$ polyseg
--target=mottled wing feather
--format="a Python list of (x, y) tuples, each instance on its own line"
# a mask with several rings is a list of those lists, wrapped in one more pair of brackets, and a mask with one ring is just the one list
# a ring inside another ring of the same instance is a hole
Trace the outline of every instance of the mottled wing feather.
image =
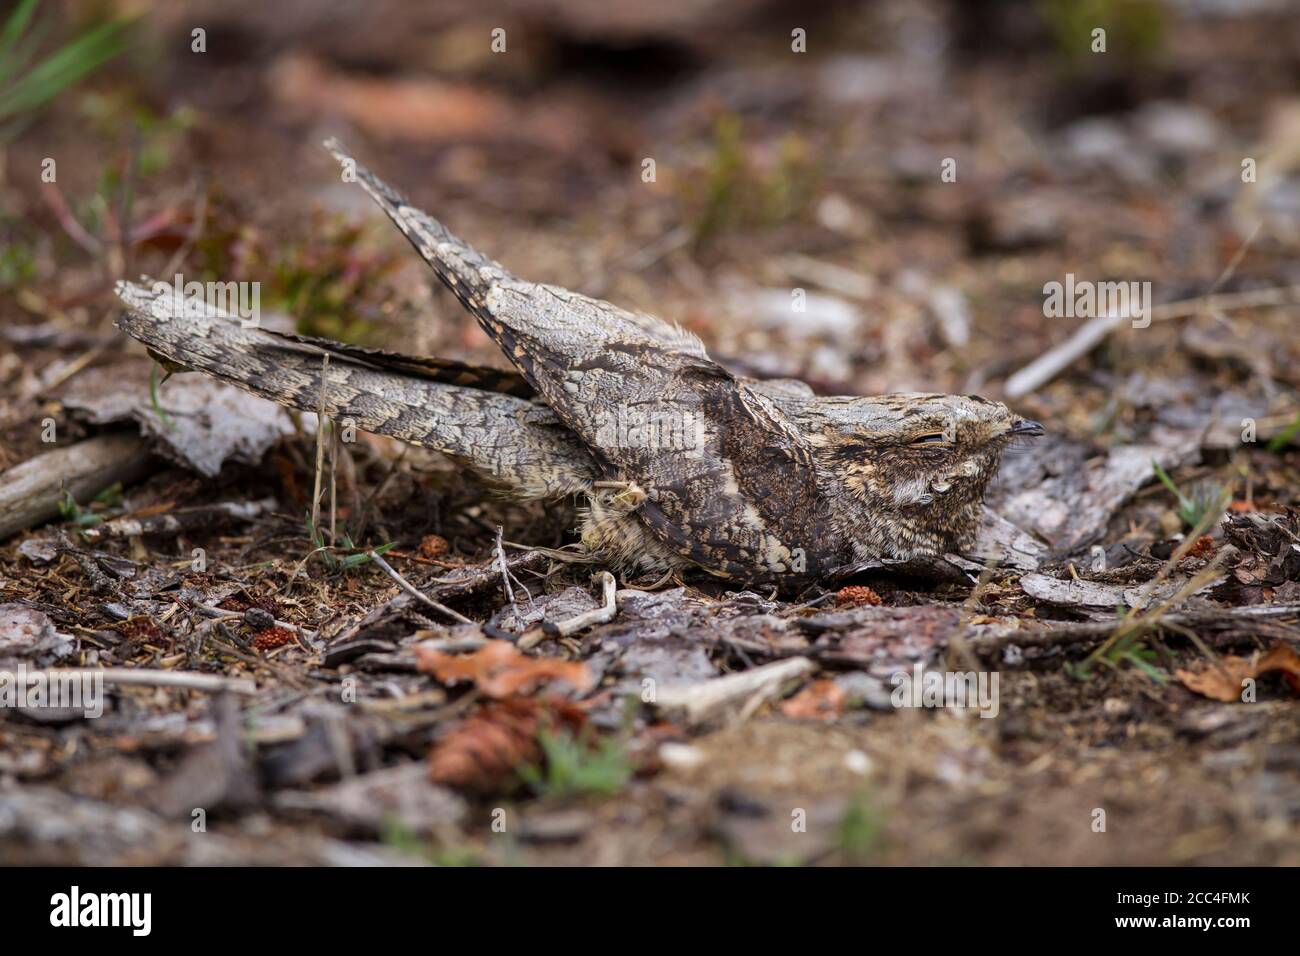
[(534, 396), (536, 392), (517, 371), (477, 365), (437, 357), (413, 356), (381, 349), (347, 344), (311, 336), (267, 330), (271, 335), (284, 340), (325, 349), (335, 354), (348, 356), (376, 368), (388, 369), (426, 380), (526, 398)]
[(321, 408), (321, 378), (326, 355), (329, 359), (323, 411), (335, 419), (352, 418), (359, 428), (441, 451), (501, 488), (521, 498), (549, 498), (589, 490), (598, 468), (584, 447), (545, 405), (518, 397), (440, 383), (372, 364), (373, 355), (360, 356), (326, 342), (305, 342), (257, 328), (243, 328), (238, 320), (214, 311), (197, 299), (179, 300), (172, 291), (161, 292), (133, 283), (119, 283), (116, 291), (128, 308), (116, 324), (170, 363), (198, 370), (279, 404), (308, 411)]
[[(838, 558), (827, 556), (828, 526), (820, 504), (816, 470), (808, 443), (771, 402), (708, 359), (698, 341), (659, 323), (564, 289), (522, 281), (473, 249), (347, 156), (336, 144), (327, 144), (338, 158), (356, 172), (357, 178), (566, 425), (581, 437), (610, 479), (633, 482), (648, 495), (638, 514), (655, 535), (682, 556), (728, 578), (759, 580), (814, 575)], [(630, 441), (619, 420), (650, 412), (688, 438), (671, 443)]]

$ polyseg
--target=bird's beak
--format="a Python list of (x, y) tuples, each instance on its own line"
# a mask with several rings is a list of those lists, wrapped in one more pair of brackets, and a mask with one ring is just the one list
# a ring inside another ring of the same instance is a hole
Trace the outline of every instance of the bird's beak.
[(1007, 431), (1007, 435), (1016, 436), (1037, 437), (1045, 434), (1045, 429), (1040, 423), (1033, 421), (1016, 419)]

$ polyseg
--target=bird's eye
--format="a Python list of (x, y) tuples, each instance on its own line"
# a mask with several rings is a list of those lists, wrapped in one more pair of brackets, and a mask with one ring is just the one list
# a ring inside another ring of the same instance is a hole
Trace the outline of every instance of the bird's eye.
[(911, 444), (915, 445), (942, 444), (947, 442), (947, 438), (944, 433), (929, 433), (912, 439)]

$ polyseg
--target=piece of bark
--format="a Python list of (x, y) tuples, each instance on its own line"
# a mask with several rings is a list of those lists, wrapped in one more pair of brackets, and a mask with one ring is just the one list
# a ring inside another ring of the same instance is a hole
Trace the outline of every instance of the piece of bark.
[(123, 434), (105, 434), (43, 454), (15, 466), (0, 474), (0, 540), (57, 516), (64, 489), (79, 503), (84, 502), (115, 483), (127, 484), (139, 479), (154, 469), (156, 462), (145, 439), (137, 435)]
[(703, 723), (731, 707), (746, 704), (756, 697), (768, 698), (778, 693), (791, 681), (801, 679), (816, 670), (816, 665), (806, 657), (798, 657), (776, 662), (711, 680), (692, 684), (662, 687), (658, 691), (655, 702), (658, 707), (669, 712), (680, 712), (683, 719), (689, 724)]
[(816, 635), (816, 641), (806, 653), (821, 664), (852, 667), (889, 680), (894, 673), (928, 660), (948, 643), (954, 634), (964, 633), (969, 627), (960, 608), (937, 605), (897, 606), (884, 606), (825, 611), (796, 620), (793, 624), (806, 633)]
[(257, 465), (271, 445), (294, 431), (288, 415), (277, 405), (253, 399), (232, 386), (196, 375), (179, 375), (158, 383), (151, 396), (151, 362), (123, 361), (111, 366), (90, 369), (74, 378), (57, 397), (73, 416), (97, 425), (134, 421), (159, 454), (208, 478), (216, 477), (227, 460)]
[(457, 824), (468, 813), (465, 801), (455, 793), (430, 781), (427, 767), (422, 763), (410, 763), (350, 778), (315, 791), (293, 790), (275, 794), (274, 803), (277, 808), (301, 812), (323, 814), (369, 835), (381, 835), (392, 821), (412, 833), (423, 837), (439, 827)]
[[(1168, 472), (1199, 457), (1199, 445), (1185, 433), (1155, 430), (1150, 444), (1122, 446), (1110, 449), (1103, 455), (1093, 455), (1089, 449), (1066, 442), (1045, 445), (1040, 454), (1017, 469), (1015, 486), (996, 490), (990, 503), (1000, 515), (1024, 531), (1051, 542), (1050, 555), (1059, 558), (1075, 553), (1104, 537), (1111, 517), (1144, 485), (1155, 479), (1153, 460)], [(1009, 468), (1008, 485), (1014, 476)]]
[[(1179, 574), (1153, 587), (1148, 583), (1111, 583), (1078, 579), (1062, 579), (1044, 574), (1026, 574), (1021, 577), (1019, 583), (1026, 593), (1037, 600), (1056, 605), (1113, 610), (1117, 607), (1144, 608), (1169, 598), (1187, 583), (1188, 577)], [(1211, 588), (1224, 579), (1219, 576), (1200, 587), (1195, 593)]]
[(164, 816), (170, 818), (191, 817), (196, 809), (209, 812), (221, 809), (246, 809), (258, 803), (260, 792), (256, 772), (244, 745), (241, 711), (234, 695), (224, 694), (213, 700), (212, 711), (216, 736), (214, 740), (190, 751), (175, 770), (163, 783), (155, 797), (155, 807)]
[(947, 561), (965, 570), (979, 573), (988, 562), (999, 568), (1009, 568), (1020, 571), (1035, 571), (1047, 555), (1047, 547), (1008, 520), (986, 507), (983, 512), (977, 539), (970, 552), (964, 555), (946, 555)]
[(57, 631), (52, 621), (43, 611), (17, 603), (0, 604), (0, 669), (9, 669), (11, 665), (19, 661), (32, 665), (39, 666), (68, 656), (74, 652), (76, 645), (72, 638)]

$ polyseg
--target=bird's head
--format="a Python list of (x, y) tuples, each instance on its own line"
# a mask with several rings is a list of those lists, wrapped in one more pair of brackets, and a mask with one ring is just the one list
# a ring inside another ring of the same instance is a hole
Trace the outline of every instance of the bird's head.
[(998, 470), (1004, 450), (1015, 441), (1042, 435), (1042, 425), (1017, 417), (1006, 405), (974, 396), (905, 393), (868, 398), (843, 399), (826, 406), (824, 426), (813, 440), (837, 521), (853, 541), (860, 557), (906, 558), (961, 550), (971, 545), (978, 528), (985, 489)]

